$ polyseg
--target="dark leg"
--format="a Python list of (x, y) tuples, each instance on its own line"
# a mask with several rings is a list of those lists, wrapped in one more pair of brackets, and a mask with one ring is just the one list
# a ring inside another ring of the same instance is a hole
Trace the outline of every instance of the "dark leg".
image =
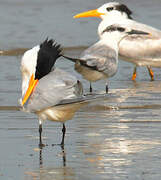
[(133, 73), (132, 80), (135, 80), (136, 79), (136, 75), (137, 67), (135, 66)]
[(63, 132), (61, 145), (64, 145), (64, 141), (66, 129), (65, 124), (63, 122), (62, 134)]
[(155, 80), (154, 79), (154, 74), (151, 68), (147, 66), (150, 77), (151, 77), (151, 81)]
[(41, 149), (46, 145), (42, 144), (42, 122), (43, 121), (39, 120), (39, 148)]
[(42, 135), (41, 137), (42, 133), (42, 124), (39, 124), (39, 147), (43, 147), (42, 140)]
[(109, 87), (108, 89), (108, 84), (106, 82), (106, 94), (108, 94), (108, 91)]
[(90, 81), (90, 93), (92, 93), (92, 86)]

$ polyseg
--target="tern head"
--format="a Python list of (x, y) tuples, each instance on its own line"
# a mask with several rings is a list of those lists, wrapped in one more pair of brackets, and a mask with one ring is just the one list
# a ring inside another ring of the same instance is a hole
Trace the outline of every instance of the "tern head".
[(112, 24), (114, 25), (111, 25), (105, 28), (102, 33), (102, 39), (104, 39), (108, 41), (110, 39), (116, 40), (117, 43), (118, 41), (118, 43), (125, 37), (129, 35), (151, 35), (148, 33), (143, 31), (139, 31), (134, 29), (132, 29), (123, 25), (122, 26), (117, 24)]
[(120, 17), (118, 18), (127, 18), (132, 19), (131, 14), (132, 16), (132, 11), (124, 4), (122, 4), (118, 2), (110, 2), (108, 3), (107, 3), (103, 5), (97, 9), (92, 10), (81, 13), (74, 16), (74, 18), (89, 17), (98, 17), (102, 19), (108, 18), (112, 18), (112, 19)]
[(56, 61), (61, 55), (61, 49), (60, 45), (55, 42), (51, 39), (50, 40), (46, 39), (44, 42), (37, 46), (25, 52), (22, 58), (21, 64), (22, 82), (22, 100), (20, 100), (21, 105), (24, 105), (27, 100), (30, 96), (37, 84), (39, 80), (49, 73), (52, 69)]

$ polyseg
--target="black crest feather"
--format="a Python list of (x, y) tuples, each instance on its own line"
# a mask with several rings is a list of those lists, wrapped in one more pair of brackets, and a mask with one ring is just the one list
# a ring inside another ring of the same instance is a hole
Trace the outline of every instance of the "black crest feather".
[(48, 40), (48, 38), (41, 44), (40, 45), (40, 49), (38, 53), (37, 63), (35, 75), (35, 79), (41, 79), (41, 78), (49, 73), (54, 65), (56, 61), (61, 55), (61, 45), (58, 44), (53, 40), (52, 39)]
[(116, 6), (115, 9), (119, 11), (124, 12), (126, 13), (129, 19), (132, 19), (131, 14), (132, 16), (132, 12), (126, 5), (122, 4), (120, 4)]

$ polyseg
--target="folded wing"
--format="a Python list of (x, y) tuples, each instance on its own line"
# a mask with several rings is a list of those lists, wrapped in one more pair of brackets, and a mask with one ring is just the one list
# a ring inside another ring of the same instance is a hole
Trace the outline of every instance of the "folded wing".
[(94, 70), (95, 70), (106, 73), (109, 76), (113, 75), (111, 73), (115, 72), (117, 69), (117, 54), (115, 50), (108, 46), (104, 44), (102, 40), (100, 40), (100, 41), (96, 43), (84, 51), (81, 56), (80, 59), (84, 60), (84, 64)]
[(27, 109), (32, 112), (40, 111), (49, 107), (54, 106), (60, 103), (62, 100), (75, 98), (80, 96), (82, 92), (82, 88), (80, 88), (81, 85), (77, 82), (76, 78), (65, 72), (57, 68), (41, 79), (40, 80), (36, 88), (28, 101), (27, 105)]

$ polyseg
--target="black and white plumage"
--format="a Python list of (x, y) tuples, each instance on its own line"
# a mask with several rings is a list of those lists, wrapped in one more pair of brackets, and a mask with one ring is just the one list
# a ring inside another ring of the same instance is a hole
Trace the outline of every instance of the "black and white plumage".
[[(65, 124), (64, 126), (65, 121), (71, 119), (76, 111), (81, 107), (86, 99), (82, 94), (83, 88), (80, 82), (75, 77), (68, 73), (62, 70), (55, 67), (55, 63), (57, 59), (61, 56), (61, 47), (56, 43), (52, 40), (47, 39), (40, 45), (36, 46), (24, 53), (21, 63), (22, 83), (22, 98), (20, 101), (24, 111), (36, 113), (38, 115), (39, 119), (40, 146), (42, 146), (42, 141), (41, 137), (42, 129), (42, 122), (47, 119), (52, 121), (61, 122), (63, 123), (63, 133), (62, 140), (61, 144), (64, 145), (65, 129)], [(31, 87), (31, 91), (29, 90)]]
[(54, 45), (54, 42), (51, 38), (50, 40), (46, 39), (41, 45), (40, 43), (40, 49), (38, 53), (37, 62), (35, 77), (35, 79), (39, 79), (48, 74), (52, 69), (52, 68), (54, 65), (56, 61), (61, 55), (61, 49), (60, 45), (56, 43)]
[(153, 74), (151, 67), (161, 67), (161, 31), (157, 29), (142, 23), (136, 21), (132, 19), (132, 11), (125, 5), (118, 2), (110, 2), (103, 5), (97, 9), (95, 10), (93, 15), (89, 15), (89, 13), (87, 12), (76, 15), (75, 18), (84, 17), (92, 17), (90, 16), (100, 17), (102, 20), (98, 27), (98, 33), (100, 37), (101, 40), (102, 38), (102, 34), (105, 29), (113, 24), (118, 24), (118, 25), (133, 29), (140, 31), (148, 32), (151, 35), (145, 36), (137, 35), (131, 36), (127, 36), (120, 42), (119, 47), (119, 54), (120, 58), (124, 60), (132, 63), (136, 66), (132, 77), (133, 81), (136, 77), (136, 67), (139, 66), (146, 66), (148, 69), (152, 80), (154, 79)]

